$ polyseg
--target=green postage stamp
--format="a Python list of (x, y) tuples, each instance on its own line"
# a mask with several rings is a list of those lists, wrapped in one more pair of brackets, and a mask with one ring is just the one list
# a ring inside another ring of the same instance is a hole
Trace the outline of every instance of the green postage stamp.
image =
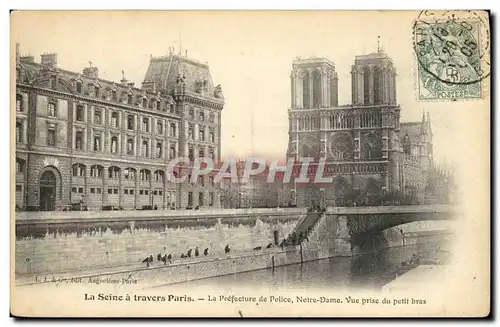
[(490, 75), (490, 60), (489, 21), (486, 11), (483, 18), (477, 12), (467, 11), (422, 11), (414, 22), (413, 29), (413, 44), (418, 62), (417, 78), (418, 100), (457, 100), (482, 98), (482, 82)]

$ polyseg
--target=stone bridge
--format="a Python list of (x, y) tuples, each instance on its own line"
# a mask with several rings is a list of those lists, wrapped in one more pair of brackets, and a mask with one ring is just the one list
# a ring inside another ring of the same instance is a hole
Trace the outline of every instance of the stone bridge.
[(326, 213), (327, 219), (332, 219), (345, 222), (349, 234), (351, 246), (355, 248), (358, 247), (363, 247), (368, 243), (372, 244), (383, 242), (381, 235), (382, 231), (401, 225), (413, 222), (429, 220), (452, 220), (457, 218), (457, 212), (453, 206), (447, 205), (407, 205), (405, 206), (388, 206), (366, 207), (346, 207), (328, 208)]

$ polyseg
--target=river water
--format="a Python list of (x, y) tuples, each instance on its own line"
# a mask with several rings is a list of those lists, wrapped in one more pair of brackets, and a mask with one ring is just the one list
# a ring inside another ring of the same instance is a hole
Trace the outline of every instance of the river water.
[[(266, 269), (187, 282), (181, 284), (189, 289), (212, 287), (230, 290), (239, 289), (242, 285), (246, 287), (263, 287), (273, 290), (285, 289), (292, 290), (302, 290), (312, 288), (325, 287), (330, 288), (334, 287), (338, 290), (364, 290), (369, 289), (378, 290), (384, 285), (395, 279), (399, 275), (407, 271), (402, 263), (411, 259), (413, 255), (419, 256), (420, 264), (447, 264), (450, 259), (450, 241), (441, 235), (419, 237), (419, 244), (388, 248), (373, 254), (359, 255), (351, 257), (338, 257), (299, 264), (278, 267), (274, 269)], [(166, 289), (170, 287), (166, 285), (155, 289)]]

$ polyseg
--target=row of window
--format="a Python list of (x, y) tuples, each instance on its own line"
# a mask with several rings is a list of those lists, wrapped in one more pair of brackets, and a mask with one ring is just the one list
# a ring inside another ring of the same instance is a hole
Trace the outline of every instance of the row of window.
[[(205, 132), (205, 126), (201, 125), (200, 125), (198, 131), (198, 140), (201, 141), (206, 141)], [(193, 124), (189, 124), (188, 129), (188, 136), (189, 140), (195, 140), (195, 132), (194, 126)], [(209, 134), (208, 141), (214, 143), (215, 141), (215, 133), (213, 128), (209, 126)]]
[[(72, 177), (85, 177), (86, 171), (86, 166), (83, 164), (74, 164), (72, 167)], [(95, 178), (102, 178), (104, 171), (104, 167), (99, 165), (92, 165), (90, 168), (90, 177)], [(127, 168), (123, 170), (123, 179), (132, 181), (136, 179), (136, 169), (132, 168)], [(112, 166), (107, 169), (109, 179), (119, 179), (121, 170), (118, 166)], [(146, 182), (151, 180), (151, 171), (147, 169), (141, 169), (138, 176), (140, 181), (144, 181)], [(161, 170), (157, 170), (152, 174), (154, 182), (163, 182), (165, 179), (165, 172)], [(197, 183), (203, 186), (205, 185), (204, 180), (204, 176), (198, 176)], [(214, 176), (208, 176), (209, 185), (214, 186)], [(190, 174), (187, 179), (189, 181), (192, 179)], [(177, 173), (173, 172), (174, 177), (177, 177)]]
[[(205, 115), (204, 111), (200, 109), (200, 111), (198, 111), (198, 117), (197, 117), (199, 121), (204, 122), (205, 120)], [(194, 108), (190, 108), (189, 111), (189, 119), (192, 121), (196, 120)], [(209, 115), (209, 121), (210, 123), (214, 123), (215, 119), (215, 117), (214, 113), (210, 112)]]
[[(86, 170), (86, 166), (83, 164), (74, 164), (72, 167), (72, 176), (77, 177), (85, 177)], [(90, 168), (90, 177), (95, 178), (103, 178), (104, 167), (99, 165), (92, 165)], [(108, 173), (108, 177), (111, 179), (119, 179), (121, 170), (120, 167), (112, 166), (107, 169)], [(127, 168), (123, 170), (123, 178), (127, 180), (135, 180), (136, 176), (136, 169), (132, 168)], [(147, 181), (151, 180), (151, 171), (147, 169), (142, 169), (139, 173), (139, 179), (142, 181)], [(163, 182), (165, 174), (162, 170), (158, 170), (153, 173), (153, 180), (157, 182)]]
[[(136, 95), (136, 105), (145, 108), (153, 109), (158, 110), (167, 110), (172, 113), (176, 112), (175, 111), (175, 105), (168, 100), (164, 102), (159, 99), (149, 99), (143, 95)], [(115, 101), (125, 103), (129, 105), (134, 105), (134, 94), (128, 91), (123, 91), (120, 98), (118, 98), (118, 89), (108, 89), (104, 95), (107, 100)], [(90, 96), (101, 97), (101, 91), (99, 86), (94, 83), (88, 83), (88, 93)], [(75, 86), (76, 93), (83, 94), (83, 83), (80, 81), (76, 81)]]
[[(103, 114), (104, 116), (103, 110), (96, 108), (94, 111), (93, 120), (93, 124), (100, 125), (104, 124)], [(77, 105), (76, 111), (76, 115), (75, 120), (78, 122), (85, 122), (84, 105)], [(111, 117), (110, 126), (114, 128), (120, 128), (119, 116), (118, 112), (112, 112)], [(150, 122), (150, 118), (144, 117), (141, 121), (141, 129), (143, 132), (150, 133), (151, 131)], [(135, 120), (134, 115), (130, 114), (127, 117), (127, 130), (135, 130)], [(157, 120), (156, 125), (156, 129), (155, 133), (161, 135), (164, 133), (164, 125), (161, 120)], [(177, 137), (177, 129), (175, 123), (170, 123), (170, 131), (169, 136), (173, 137)]]
[[(84, 148), (85, 139), (83, 131), (80, 130), (75, 133), (75, 149), (77, 150), (84, 151), (85, 147)], [(104, 139), (102, 135), (98, 132), (93, 136), (93, 145), (92, 149), (96, 152), (102, 152), (103, 147), (102, 143)], [(140, 154), (142, 157), (149, 158), (151, 157), (150, 148), (150, 140), (143, 140), (141, 145)], [(119, 140), (118, 136), (111, 136), (110, 141), (110, 152), (113, 154), (119, 154), (118, 146)], [(158, 159), (163, 158), (163, 141), (157, 141), (154, 149), (152, 149), (154, 152), (154, 157)], [(127, 138), (126, 155), (135, 155), (135, 143), (133, 138)], [(176, 157), (176, 148), (175, 144), (171, 144), (169, 151), (169, 159), (172, 159)]]
[[(198, 157), (202, 158), (208, 155), (208, 157), (212, 159), (213, 160), (215, 160), (215, 154), (213, 146), (208, 148), (208, 153), (209, 154), (205, 153), (205, 149), (204, 147), (200, 147), (198, 150)], [(195, 155), (194, 146), (193, 144), (189, 144), (188, 147), (188, 156), (190, 161), (193, 162), (195, 159)]]
[[(150, 191), (145, 189), (141, 189), (140, 191), (139, 189), (139, 195), (149, 195), (151, 192), (151, 195), (158, 196), (163, 196), (163, 191), (161, 190), (154, 190)], [(90, 190), (90, 194), (102, 194), (102, 188), (96, 187), (98, 188), (91, 187)], [(111, 194), (118, 195), (119, 193), (119, 189), (117, 188), (108, 188), (107, 191), (108, 194), (113, 195)], [(82, 187), (76, 188), (78, 187), (73, 187), (72, 189), (72, 193), (79, 194), (83, 194), (83, 189)], [(124, 195), (134, 195), (135, 191), (134, 189), (124, 189)]]

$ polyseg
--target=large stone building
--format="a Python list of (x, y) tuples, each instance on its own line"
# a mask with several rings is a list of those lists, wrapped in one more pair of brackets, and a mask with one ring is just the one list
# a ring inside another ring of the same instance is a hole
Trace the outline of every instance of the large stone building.
[(430, 117), (424, 115), (421, 122), (400, 123), (401, 106), (397, 104), (396, 89), (396, 69), (391, 59), (381, 48), (377, 52), (366, 55), (356, 56), (351, 72), (352, 80), (352, 104), (338, 106), (338, 79), (334, 63), (324, 58), (297, 59), (293, 63), (291, 78), (291, 107), (289, 111), (289, 140), (287, 156), (296, 158), (303, 157), (326, 158), (326, 165), (324, 176), (333, 178), (333, 183), (326, 185), (309, 184), (304, 187), (292, 186), (296, 191), (298, 205), (317, 205), (321, 203), (328, 205), (344, 205), (349, 194), (358, 193), (370, 197), (391, 193), (397, 193), (423, 201), (428, 173), (433, 164), (432, 151), (432, 135)]
[[(90, 66), (83, 69), (82, 73), (65, 70), (57, 66), (57, 54), (42, 54), (40, 64), (31, 56), (21, 56), (17, 44), (16, 55), (16, 189), (16, 204), (19, 209), (36, 210), (63, 210), (80, 203), (92, 210), (112, 206), (125, 209), (150, 207), (161, 209), (172, 209), (190, 206), (220, 206), (219, 191), (211, 176), (205, 176), (206, 182), (174, 184), (166, 179), (167, 162), (177, 157), (187, 157), (210, 156), (217, 162), (220, 158), (221, 111), (224, 103), (220, 85), (216, 86), (212, 81), (208, 65), (172, 52), (168, 56), (152, 58), (141, 88), (137, 87), (123, 76), (119, 83), (99, 78), (97, 67)], [(177, 173), (187, 174), (181, 168)]]

